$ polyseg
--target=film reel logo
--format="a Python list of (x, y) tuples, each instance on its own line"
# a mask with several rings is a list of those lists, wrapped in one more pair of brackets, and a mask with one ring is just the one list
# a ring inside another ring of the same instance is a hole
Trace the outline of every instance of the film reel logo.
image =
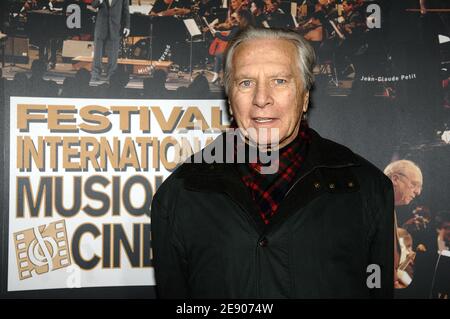
[(22, 280), (32, 277), (32, 270), (38, 275), (69, 266), (71, 263), (69, 246), (67, 238), (66, 226), (64, 220), (60, 220), (47, 225), (43, 225), (17, 232), (13, 234), (16, 250), (16, 255), (19, 273), (19, 279)]

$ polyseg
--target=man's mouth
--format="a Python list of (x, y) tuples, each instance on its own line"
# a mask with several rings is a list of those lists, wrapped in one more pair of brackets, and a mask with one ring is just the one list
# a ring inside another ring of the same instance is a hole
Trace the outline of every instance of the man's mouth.
[(264, 117), (256, 117), (252, 118), (254, 122), (255, 122), (259, 124), (265, 124), (270, 123), (276, 120), (274, 119), (276, 118)]

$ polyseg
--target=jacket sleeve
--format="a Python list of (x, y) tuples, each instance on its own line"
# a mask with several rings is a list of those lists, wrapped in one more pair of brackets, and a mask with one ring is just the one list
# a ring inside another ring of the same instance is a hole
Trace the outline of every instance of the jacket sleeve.
[(187, 273), (187, 262), (182, 244), (177, 234), (174, 219), (166, 208), (161, 205), (155, 197), (152, 202), (151, 213), (151, 223), (153, 258), (156, 284), (157, 293), (159, 298), (168, 298), (172, 299), (179, 298), (188, 298)]
[(376, 298), (393, 298), (394, 276), (394, 250), (394, 198), (392, 184), (386, 177), (386, 183), (381, 187), (380, 195), (376, 196), (378, 200), (373, 203), (376, 216), (376, 230), (374, 235), (370, 244), (370, 251), (369, 264), (375, 264), (380, 266), (381, 273), (380, 288), (371, 288), (371, 297)]
[(129, 2), (128, 0), (124, 0), (122, 12), (122, 20), (124, 24), (124, 28), (130, 29), (130, 17), (129, 6)]

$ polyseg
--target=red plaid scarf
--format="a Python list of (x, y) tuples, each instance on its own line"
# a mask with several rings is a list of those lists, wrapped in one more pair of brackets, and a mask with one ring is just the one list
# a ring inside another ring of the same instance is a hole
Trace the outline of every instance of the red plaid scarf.
[(258, 163), (248, 163), (237, 166), (241, 174), (241, 179), (251, 192), (253, 199), (256, 203), (259, 209), (259, 213), (265, 224), (269, 224), (270, 218), (276, 214), (281, 202), (292, 185), (298, 173), (306, 154), (310, 140), (309, 128), (306, 122), (302, 121), (300, 126), (299, 133), (296, 139), (286, 146), (281, 149), (279, 155), (278, 172), (274, 174), (260, 174), (262, 164)]

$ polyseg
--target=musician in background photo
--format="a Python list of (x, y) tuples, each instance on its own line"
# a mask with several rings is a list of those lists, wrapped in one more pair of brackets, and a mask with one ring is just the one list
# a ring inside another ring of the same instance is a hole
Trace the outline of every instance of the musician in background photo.
[(335, 0), (318, 0), (315, 6), (314, 10), (315, 12), (319, 11), (323, 12), (326, 18), (330, 20), (336, 19), (338, 16), (338, 12), (337, 5)]
[(253, 0), (250, 5), (250, 10), (252, 13), (254, 17), (255, 21), (255, 27), (266, 27), (265, 23), (267, 21), (267, 17), (265, 13), (264, 14), (265, 5), (263, 0)]
[(102, 60), (104, 51), (108, 57), (107, 79), (108, 81), (117, 69), (117, 62), (119, 51), (121, 37), (123, 36), (127, 37), (130, 32), (130, 23), (129, 0), (94, 0), (91, 6), (98, 9), (95, 26), (94, 39), (94, 59), (92, 71), (92, 81), (99, 81), (102, 73)]
[(316, 11), (308, 21), (304, 24), (299, 26), (296, 30), (303, 35), (306, 40), (308, 40), (315, 50), (316, 54), (318, 52), (322, 43), (325, 38), (325, 29), (322, 23), (324, 20), (324, 13), (320, 11)]
[[(385, 175), (391, 179), (394, 189), (394, 201), (395, 207), (409, 205), (413, 199), (421, 194), (423, 182), (423, 178), (421, 170), (414, 162), (407, 160), (397, 160), (389, 164), (384, 171)], [(395, 212), (395, 226), (396, 230), (394, 233), (395, 238), (394, 257), (394, 287), (398, 289), (408, 287), (412, 280), (413, 274), (413, 267), (415, 255), (412, 237), (405, 229), (398, 226), (398, 221), (397, 212)], [(396, 291), (397, 296), (401, 297), (405, 297), (400, 294)]]
[(328, 21), (337, 21), (338, 17), (338, 12), (336, 2), (333, 0), (316, 0), (316, 2), (314, 6), (313, 7), (313, 11), (311, 12), (319, 12), (323, 15), (323, 19), (322, 23), (326, 29), (326, 33), (330, 35), (334, 32), (334, 30), (330, 22)]
[(154, 16), (169, 16), (180, 15), (180, 16), (189, 14), (191, 10), (190, 11), (191, 4), (189, 0), (156, 0), (149, 14), (149, 15)]
[[(218, 31), (213, 31), (214, 37), (222, 41), (228, 42), (228, 41), (232, 40), (239, 30), (244, 29), (250, 26), (255, 26), (254, 17), (250, 11), (246, 10), (241, 10), (232, 14), (231, 21), (233, 25), (230, 31), (226, 34), (222, 32)], [(223, 66), (223, 52), (217, 52), (215, 55), (212, 83), (215, 84), (219, 81), (219, 73)]]
[(226, 20), (222, 23), (215, 25), (214, 28), (220, 30), (228, 30), (232, 29), (235, 23), (233, 20), (233, 14), (238, 12), (240, 9), (244, 7), (245, 3), (241, 0), (231, 0), (230, 2)]
[(356, 26), (364, 22), (363, 16), (361, 16), (361, 12), (357, 9), (359, 8), (354, 0), (345, 0), (347, 1), (343, 1), (342, 6), (344, 12), (343, 16), (345, 20), (345, 24), (342, 24), (344, 33), (349, 36), (353, 34), (353, 30), (357, 27)]
[(268, 23), (271, 28), (283, 28), (287, 27), (287, 21), (285, 21), (285, 13), (280, 7), (280, 0), (265, 0), (265, 14), (267, 18)]
[(284, 12), (280, 7), (280, 1), (278, 0), (264, 0), (265, 6), (265, 13), (268, 14), (278, 13), (283, 14)]

